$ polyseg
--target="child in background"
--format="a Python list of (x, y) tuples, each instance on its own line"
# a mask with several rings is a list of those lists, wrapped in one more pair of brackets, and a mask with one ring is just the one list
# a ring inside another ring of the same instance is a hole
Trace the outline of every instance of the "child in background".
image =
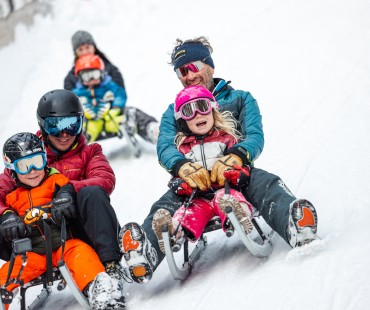
[(104, 70), (105, 66), (101, 58), (96, 55), (89, 54), (80, 57), (76, 62), (75, 69), (75, 74), (79, 79), (72, 91), (79, 97), (84, 109), (84, 114), (86, 119), (84, 131), (89, 142), (95, 142), (103, 133), (115, 135), (119, 132), (119, 126), (122, 122), (124, 117), (123, 112), (126, 102), (127, 97), (124, 88), (120, 86), (112, 80), (111, 76), (107, 75)]
[(193, 175), (186, 171), (203, 171), (202, 176), (209, 187), (199, 190), (187, 209), (183, 206), (178, 209), (172, 219), (169, 211), (165, 209), (159, 209), (155, 214), (153, 220), (153, 229), (157, 236), (161, 250), (164, 252), (162, 233), (162, 227), (167, 224), (172, 235), (180, 224), (176, 237), (180, 238), (182, 234), (191, 241), (196, 241), (201, 235), (209, 220), (216, 215), (220, 217), (224, 232), (232, 229), (230, 223), (225, 214), (225, 209), (227, 205), (231, 204), (237, 217), (246, 233), (250, 233), (253, 228), (251, 220), (252, 216), (252, 206), (237, 189), (248, 187), (249, 175), (249, 166), (242, 167), (230, 164), (230, 169), (225, 172), (225, 177), (231, 184), (230, 195), (225, 195), (225, 189), (220, 184), (212, 184), (209, 172), (217, 161), (224, 156), (229, 148), (236, 144), (240, 136), (236, 129), (235, 120), (230, 112), (219, 112), (217, 103), (211, 92), (202, 86), (189, 86), (181, 91), (177, 96), (174, 108), (176, 123), (178, 130), (175, 140), (178, 150), (185, 155), (188, 164), (192, 169), (184, 169), (179, 174), (180, 178), (173, 178), (168, 184), (175, 194), (190, 196), (196, 186), (193, 179)]
[[(120, 71), (97, 46), (97, 45), (92, 35), (88, 31), (80, 30), (74, 33), (71, 40), (74, 56), (74, 66), (69, 71), (64, 81), (64, 88), (70, 91), (75, 88), (79, 78), (75, 74), (75, 68), (77, 60), (82, 56), (90, 54), (99, 56), (102, 60), (104, 64), (106, 74), (111, 76), (113, 82), (124, 89), (125, 94), (127, 94), (123, 77)], [(133, 106), (126, 106), (124, 111), (125, 119), (125, 126), (128, 133), (133, 134), (137, 133), (139, 135), (145, 140), (155, 144), (157, 143), (159, 130), (159, 123), (154, 117)]]
[[(3, 156), (5, 167), (11, 170), (13, 177), (16, 181), (16, 189), (6, 196), (6, 205), (9, 209), (5, 210), (0, 218), (0, 233), (3, 240), (7, 242), (27, 236), (32, 240), (32, 251), (27, 253), (27, 263), (22, 272), (20, 279), (27, 283), (46, 272), (46, 248), (43, 229), (41, 224), (44, 219), (50, 223), (52, 248), (52, 266), (57, 266), (62, 254), (61, 239), (61, 224), (64, 216), (68, 220), (76, 217), (75, 202), (75, 189), (69, 182), (68, 178), (61, 174), (56, 169), (47, 167), (46, 151), (42, 142), (36, 135), (29, 133), (19, 133), (9, 138), (5, 143), (3, 149)], [(122, 301), (122, 291), (115, 290), (117, 280), (111, 278), (105, 271), (104, 267), (95, 251), (89, 245), (78, 239), (73, 239), (70, 229), (68, 229), (64, 252), (64, 259), (78, 287), (86, 296), (92, 309), (121, 309), (125, 307)], [(22, 266), (22, 258), (17, 255), (10, 278), (16, 278)], [(10, 263), (6, 262), (0, 269), (0, 281), (3, 286), (6, 280)], [(5, 288), (10, 292), (20, 284), (11, 283)]]

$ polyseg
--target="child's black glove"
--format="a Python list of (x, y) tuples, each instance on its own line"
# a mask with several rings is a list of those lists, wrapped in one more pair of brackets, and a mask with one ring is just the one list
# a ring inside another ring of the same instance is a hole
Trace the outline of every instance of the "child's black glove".
[(10, 210), (7, 210), (0, 218), (0, 233), (2, 237), (4, 240), (9, 242), (15, 239), (19, 239), (25, 237), (27, 234), (28, 230), (25, 224), (17, 214)]
[(56, 194), (52, 202), (51, 213), (52, 219), (55, 224), (61, 226), (63, 217), (66, 219), (76, 218), (75, 197), (75, 192), (74, 188), (71, 184), (67, 184), (60, 188), (60, 190), (56, 192)]

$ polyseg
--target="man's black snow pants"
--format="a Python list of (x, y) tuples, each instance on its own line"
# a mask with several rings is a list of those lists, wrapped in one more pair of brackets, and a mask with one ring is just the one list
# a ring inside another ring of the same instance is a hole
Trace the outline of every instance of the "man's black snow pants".
[[(286, 234), (289, 221), (289, 215), (290, 205), (296, 198), (285, 185), (283, 181), (277, 176), (261, 169), (251, 167), (251, 176), (249, 185), (247, 189), (242, 192), (247, 199), (259, 212), (268, 225), (281, 236), (284, 240), (288, 242)], [(142, 226), (148, 238), (152, 245), (156, 250), (158, 255), (158, 266), (165, 256), (162, 252), (159, 247), (157, 238), (152, 228), (153, 216), (158, 209), (167, 209), (173, 215), (176, 211), (184, 202), (186, 198), (174, 194), (170, 189), (156, 202), (153, 205)]]
[(70, 224), (73, 234), (81, 239), (93, 247), (97, 253), (102, 263), (116, 260), (120, 260), (121, 256), (118, 241), (118, 236), (120, 228), (115, 212), (110, 203), (110, 199), (107, 193), (99, 186), (88, 186), (81, 189), (77, 194), (77, 201), (78, 219), (71, 222)]

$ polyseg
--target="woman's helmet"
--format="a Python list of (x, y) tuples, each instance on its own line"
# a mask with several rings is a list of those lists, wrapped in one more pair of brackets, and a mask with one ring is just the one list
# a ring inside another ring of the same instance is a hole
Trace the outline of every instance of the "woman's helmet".
[(191, 133), (186, 123), (186, 120), (190, 120), (195, 117), (196, 113), (205, 114), (209, 114), (213, 108), (218, 108), (218, 105), (212, 93), (206, 88), (202, 86), (196, 85), (192, 85), (185, 88), (179, 92), (176, 98), (174, 105), (174, 112), (177, 126), (180, 128), (178, 129), (186, 134)]
[(44, 142), (48, 143), (47, 135), (57, 136), (64, 131), (68, 133), (69, 135), (78, 137), (82, 133), (83, 117), (83, 107), (78, 97), (70, 91), (62, 89), (58, 89), (46, 93), (41, 98), (38, 104), (37, 115), (38, 123), (43, 136)]
[(46, 152), (43, 144), (41, 140), (35, 135), (31, 133), (26, 132), (22, 132), (14, 135), (7, 140), (4, 144), (3, 149), (3, 159), (5, 167), (14, 171), (21, 174), (25, 174), (29, 173), (32, 169), (41, 170), (46, 166)]

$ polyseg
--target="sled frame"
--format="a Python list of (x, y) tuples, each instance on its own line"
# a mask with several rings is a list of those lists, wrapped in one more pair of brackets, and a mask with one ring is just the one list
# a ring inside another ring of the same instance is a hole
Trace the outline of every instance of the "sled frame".
[[(198, 241), (189, 256), (189, 242), (186, 238), (183, 243), (183, 250), (184, 260), (181, 267), (178, 265), (173, 254), (180, 249), (175, 247), (171, 243), (171, 238), (168, 231), (168, 227), (163, 227), (162, 232), (164, 246), (167, 262), (171, 273), (174, 279), (183, 281), (187, 279), (191, 273), (192, 267), (207, 245), (207, 239), (205, 233), (211, 232), (222, 228), (221, 220), (217, 217), (210, 220)], [(272, 230), (267, 234), (264, 233), (255, 217), (252, 221), (254, 228), (258, 234), (260, 240), (258, 242), (252, 239), (250, 235), (245, 233), (238, 219), (233, 211), (232, 207), (227, 207), (226, 210), (227, 215), (239, 237), (251, 254), (257, 257), (267, 257), (271, 254), (273, 247), (271, 239), (274, 232)]]
[[(13, 300), (14, 302), (14, 296), (19, 292), (20, 296), (20, 300), (21, 310), (35, 310), (41, 307), (52, 292), (52, 288), (54, 281), (65, 281), (71, 291), (73, 295), (81, 306), (85, 309), (90, 309), (88, 301), (76, 284), (64, 260), (60, 260), (58, 263), (58, 267), (53, 267), (52, 276), (51, 282), (48, 282), (47, 272), (41, 275), (35, 279), (14, 290)], [(38, 286), (42, 285), (41, 291), (32, 302), (27, 308), (26, 301), (26, 291), (31, 287)], [(5, 307), (3, 303), (3, 296), (1, 296), (0, 301), (0, 310), (5, 310)]]

